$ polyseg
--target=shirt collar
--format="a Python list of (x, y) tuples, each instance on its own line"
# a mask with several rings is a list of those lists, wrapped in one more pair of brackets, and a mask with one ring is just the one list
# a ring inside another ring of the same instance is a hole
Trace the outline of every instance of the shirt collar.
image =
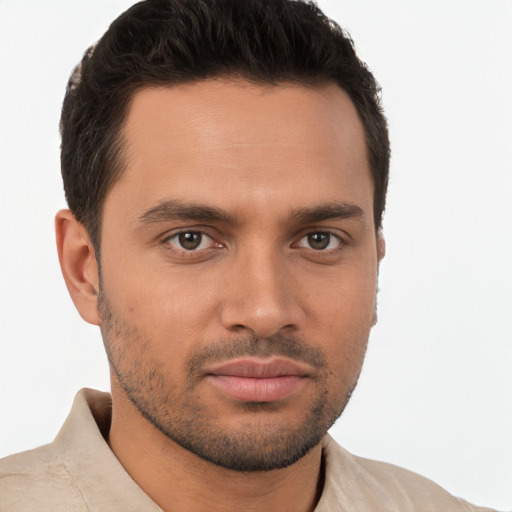
[[(108, 506), (115, 510), (122, 510), (126, 512), (162, 512), (162, 509), (153, 502), (127, 473), (106, 442), (111, 420), (112, 400), (109, 393), (83, 388), (76, 396), (70, 413), (56, 438), (54, 443), (70, 475), (78, 487), (86, 502), (92, 510), (101, 509)], [(340, 512), (340, 487), (337, 482), (341, 473), (345, 473), (344, 462), (346, 458), (339, 455), (351, 455), (341, 449), (328, 434), (323, 441), (323, 454), (325, 465), (325, 476), (323, 492), (314, 512)]]

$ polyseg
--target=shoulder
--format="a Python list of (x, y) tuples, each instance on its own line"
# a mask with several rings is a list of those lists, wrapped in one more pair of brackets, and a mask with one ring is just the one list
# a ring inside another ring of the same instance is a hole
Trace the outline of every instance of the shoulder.
[[(345, 510), (403, 511), (420, 512), (448, 510), (452, 512), (485, 512), (491, 510), (471, 505), (465, 501), (452, 495), (433, 481), (406, 469), (387, 463), (355, 456), (340, 446), (328, 436), (324, 441), (324, 454), (326, 467), (325, 492), (328, 498), (326, 503), (327, 507), (318, 511)], [(334, 509), (334, 504), (339, 507)]]
[[(39, 512), (50, 511), (55, 512), (72, 510), (79, 512), (87, 510), (79, 490), (75, 487), (74, 483), (58, 453), (51, 443), (36, 449), (9, 456), (0, 460), (0, 511), (19, 512)], [(56, 501), (56, 496), (60, 498)]]

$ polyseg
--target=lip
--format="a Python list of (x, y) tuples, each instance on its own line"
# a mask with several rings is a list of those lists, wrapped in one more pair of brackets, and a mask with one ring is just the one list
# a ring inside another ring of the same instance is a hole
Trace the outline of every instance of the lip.
[(256, 402), (261, 403), (282, 400), (300, 391), (308, 380), (310, 371), (307, 365), (281, 358), (263, 359), (247, 358), (225, 362), (207, 369), (206, 376), (207, 380), (223, 393), (234, 399), (247, 402)]

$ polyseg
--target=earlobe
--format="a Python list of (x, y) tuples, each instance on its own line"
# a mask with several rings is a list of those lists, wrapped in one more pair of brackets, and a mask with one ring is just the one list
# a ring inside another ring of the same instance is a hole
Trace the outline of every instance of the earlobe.
[(69, 209), (58, 211), (55, 218), (56, 239), (60, 265), (65, 282), (74, 304), (82, 318), (89, 323), (100, 326), (100, 319), (98, 311), (99, 274), (93, 245), (84, 226), (77, 221)]

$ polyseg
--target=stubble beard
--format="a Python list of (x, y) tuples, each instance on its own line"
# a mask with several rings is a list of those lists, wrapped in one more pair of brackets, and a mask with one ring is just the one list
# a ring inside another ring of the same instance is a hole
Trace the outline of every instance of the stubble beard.
[[(110, 366), (121, 387), (140, 414), (170, 439), (204, 460), (230, 470), (246, 472), (267, 471), (288, 467), (302, 458), (314, 447), (318, 445), (345, 408), (356, 385), (362, 361), (353, 383), (348, 386), (342, 380), (332, 381), (332, 371), (322, 350), (311, 346), (300, 338), (277, 335), (263, 339), (253, 336), (218, 341), (192, 353), (187, 362), (188, 376), (186, 385), (180, 390), (163, 368), (161, 361), (153, 361), (145, 355), (150, 343), (134, 325), (129, 325), (116, 314), (105, 295), (101, 290), (98, 299), (98, 307), (102, 321), (101, 330)], [(245, 356), (269, 357), (274, 355), (287, 357), (307, 363), (317, 370), (313, 379), (317, 393), (300, 424), (288, 428), (280, 422), (278, 414), (281, 404), (272, 402), (267, 403), (241, 402), (239, 406), (247, 415), (247, 420), (234, 429), (223, 428), (218, 424), (219, 416), (210, 405), (198, 400), (196, 388), (204, 376), (202, 369), (205, 363)], [(336, 383), (343, 391), (340, 398), (340, 390), (332, 388)]]

